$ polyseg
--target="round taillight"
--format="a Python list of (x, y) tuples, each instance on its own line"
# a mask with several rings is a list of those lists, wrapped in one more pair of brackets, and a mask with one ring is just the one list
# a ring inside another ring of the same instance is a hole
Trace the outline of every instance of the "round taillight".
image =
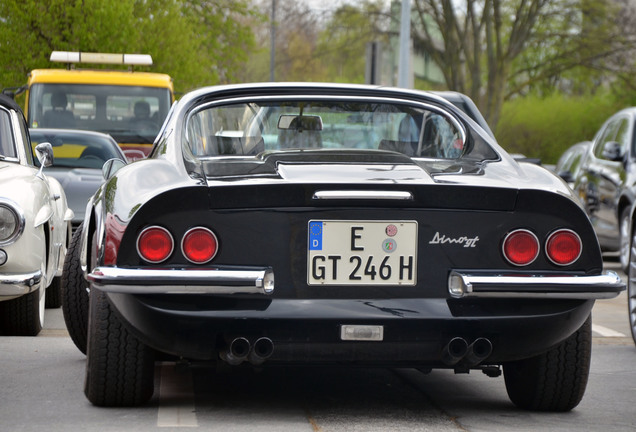
[(189, 230), (184, 236), (182, 242), (182, 251), (187, 260), (195, 264), (203, 264), (213, 259), (217, 252), (218, 248), (218, 243), (217, 238), (211, 230), (203, 227), (197, 227)]
[(137, 250), (141, 258), (151, 263), (159, 263), (165, 260), (171, 255), (174, 248), (174, 243), (172, 235), (165, 228), (157, 226), (152, 226), (144, 229), (140, 234), (137, 241)]
[(512, 264), (518, 266), (523, 266), (532, 263), (537, 257), (539, 253), (539, 242), (537, 237), (530, 231), (523, 229), (519, 229), (508, 234), (504, 240), (503, 245), (503, 253), (506, 259)]
[(546, 253), (549, 259), (555, 264), (562, 266), (573, 264), (581, 255), (582, 251), (582, 243), (580, 237), (573, 231), (566, 229), (562, 229), (554, 232), (549, 236), (546, 245)]

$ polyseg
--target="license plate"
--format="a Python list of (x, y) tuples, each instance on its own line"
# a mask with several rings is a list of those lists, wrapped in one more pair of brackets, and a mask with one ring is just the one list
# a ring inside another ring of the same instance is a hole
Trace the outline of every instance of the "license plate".
[(417, 272), (417, 221), (352, 221), (330, 220), (326, 221), (310, 220), (308, 228), (308, 273), (307, 277), (309, 285), (415, 285)]

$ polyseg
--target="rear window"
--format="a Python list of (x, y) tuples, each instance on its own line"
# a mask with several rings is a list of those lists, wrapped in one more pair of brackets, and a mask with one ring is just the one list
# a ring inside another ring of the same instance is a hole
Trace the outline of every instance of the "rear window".
[(413, 157), (452, 159), (461, 157), (466, 151), (466, 135), (459, 122), (441, 109), (397, 104), (346, 101), (302, 100), (232, 104), (206, 107), (195, 111), (187, 118), (186, 139), (192, 153), (198, 156), (254, 155), (264, 151), (280, 151), (318, 149), (336, 150), (341, 149), (385, 150), (397, 152)]

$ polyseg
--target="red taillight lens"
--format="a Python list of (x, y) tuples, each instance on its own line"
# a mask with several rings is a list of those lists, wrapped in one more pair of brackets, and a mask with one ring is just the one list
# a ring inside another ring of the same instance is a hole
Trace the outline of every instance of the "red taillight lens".
[(522, 266), (530, 264), (537, 258), (539, 251), (539, 242), (536, 236), (531, 231), (520, 229), (509, 233), (504, 240), (503, 247), (503, 252), (506, 259), (511, 263), (518, 266)]
[(554, 232), (549, 236), (546, 245), (546, 253), (549, 259), (555, 264), (564, 266), (572, 264), (580, 257), (582, 250), (582, 245), (580, 237), (574, 232), (570, 230), (563, 229)]
[(218, 242), (216, 237), (213, 232), (206, 228), (202, 227), (191, 228), (184, 236), (182, 243), (182, 250), (185, 257), (191, 262), (197, 264), (202, 264), (208, 262), (216, 255), (218, 248)]
[(159, 263), (167, 259), (172, 253), (174, 246), (174, 242), (171, 234), (164, 228), (157, 226), (152, 226), (143, 230), (139, 236), (137, 242), (137, 249), (140, 256), (145, 260), (151, 263)]

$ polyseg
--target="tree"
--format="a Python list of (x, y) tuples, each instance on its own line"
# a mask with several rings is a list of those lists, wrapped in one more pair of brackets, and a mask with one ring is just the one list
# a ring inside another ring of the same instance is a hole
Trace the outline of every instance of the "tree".
[(147, 70), (169, 73), (173, 78), (177, 92), (183, 92), (198, 86), (232, 82), (246, 60), (248, 51), (255, 45), (253, 33), (243, 21), (253, 15), (249, 8), (250, 0), (44, 0), (1, 0), (0, 5), (0, 61), (3, 65), (0, 75), (0, 84), (4, 87), (17, 86), (25, 83), (27, 74), (31, 69), (56, 67), (47, 60), (52, 50), (68, 51), (148, 53), (153, 56), (154, 65)]
[[(0, 83), (4, 86), (17, 86), (25, 83), (28, 71), (39, 66), (48, 66), (48, 59), (52, 50), (88, 51), (99, 41), (103, 44), (99, 46), (105, 51), (115, 49), (131, 36), (129, 22), (132, 15), (132, 1), (115, 2), (107, 8), (104, 2), (93, 0), (78, 1), (56, 0), (48, 0), (44, 2), (36, 0), (3, 0), (0, 4), (0, 59), (4, 69), (0, 73)], [(114, 23), (123, 23), (117, 27), (122, 31), (113, 32), (111, 27)]]
[(621, 2), (601, 0), (467, 0), (460, 2), (449, 0), (414, 0), (415, 21), (414, 26), (414, 43), (415, 49), (429, 54), (442, 70), (448, 88), (468, 94), (477, 104), (492, 127), (496, 127), (504, 101), (531, 88), (579, 67), (603, 67), (604, 62), (632, 49), (634, 36), (616, 24), (624, 11)]
[(366, 46), (370, 42), (382, 42), (388, 45), (387, 22), (387, 15), (383, 10), (383, 5), (381, 1), (366, 1), (359, 5), (346, 4), (338, 8), (326, 23), (324, 30), (320, 34), (319, 42), (316, 52), (316, 57), (321, 59), (326, 68), (327, 74), (331, 80), (343, 82), (365, 83)]
[[(276, 0), (275, 39), (275, 81), (328, 81), (358, 83), (364, 82), (365, 74), (366, 46), (368, 42), (380, 40), (385, 41), (388, 37), (386, 31), (388, 17), (383, 8), (384, 0), (366, 0), (358, 2), (345, 2), (332, 8), (326, 5), (321, 5), (318, 10), (312, 8), (308, 3), (291, 0)], [(256, 3), (262, 15), (269, 19), (265, 22), (255, 23), (255, 32), (260, 43), (260, 49), (253, 52), (246, 67), (246, 80), (269, 81), (271, 30), (270, 20), (272, 0), (257, 0)]]

